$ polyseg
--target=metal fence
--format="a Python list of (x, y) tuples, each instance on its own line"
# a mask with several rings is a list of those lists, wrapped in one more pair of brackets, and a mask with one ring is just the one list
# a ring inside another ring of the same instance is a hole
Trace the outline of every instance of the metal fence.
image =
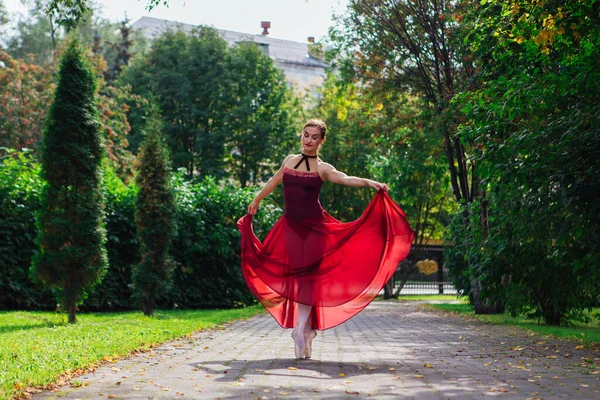
[[(456, 294), (457, 290), (452, 284), (447, 269), (444, 268), (443, 251), (443, 246), (426, 246), (413, 246), (408, 257), (400, 263), (394, 275), (394, 292), (404, 283), (399, 295), (433, 294)], [(419, 262), (424, 260), (430, 260), (436, 262), (438, 267), (433, 273), (426, 274), (418, 269)]]

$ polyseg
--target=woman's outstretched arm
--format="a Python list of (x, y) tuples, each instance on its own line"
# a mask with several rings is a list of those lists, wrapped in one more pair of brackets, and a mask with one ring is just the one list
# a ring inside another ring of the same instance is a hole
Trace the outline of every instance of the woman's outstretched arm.
[(327, 163), (323, 163), (319, 166), (322, 168), (323, 172), (322, 176), (333, 183), (340, 184), (348, 186), (361, 187), (370, 187), (378, 190), (382, 189), (386, 191), (390, 191), (388, 185), (369, 179), (362, 178), (353, 176), (349, 176), (342, 172), (337, 170), (331, 165)]
[(259, 205), (262, 200), (266, 197), (282, 182), (283, 178), (283, 169), (287, 162), (290, 157), (294, 156), (290, 155), (283, 161), (282, 165), (278, 171), (270, 178), (263, 188), (257, 195), (248, 207), (248, 214), (254, 215), (257, 211)]

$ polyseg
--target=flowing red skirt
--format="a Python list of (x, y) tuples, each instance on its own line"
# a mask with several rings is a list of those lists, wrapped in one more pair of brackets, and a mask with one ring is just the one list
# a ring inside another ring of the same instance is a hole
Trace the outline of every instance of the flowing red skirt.
[(243, 276), (251, 292), (283, 328), (295, 327), (298, 303), (312, 306), (310, 320), (312, 328), (322, 330), (337, 326), (360, 312), (372, 301), (395, 271), (399, 262), (408, 255), (414, 234), (405, 218), (405, 214), (384, 190), (379, 190), (360, 218), (352, 222), (342, 223), (325, 212), (319, 218), (296, 220), (282, 215), (262, 243), (253, 232), (251, 215), (244, 216), (238, 222), (241, 237)]

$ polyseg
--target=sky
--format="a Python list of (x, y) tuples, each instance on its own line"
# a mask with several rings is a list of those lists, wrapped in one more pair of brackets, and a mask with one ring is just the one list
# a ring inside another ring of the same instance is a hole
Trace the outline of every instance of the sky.
[[(306, 42), (309, 36), (314, 36), (317, 41), (325, 37), (329, 26), (333, 25), (333, 15), (343, 13), (349, 0), (169, 0), (169, 8), (159, 5), (150, 12), (145, 10), (146, 0), (95, 0), (101, 5), (103, 16), (114, 22), (122, 20), (125, 14), (134, 22), (143, 16), (147, 16), (197, 25), (201, 24), (213, 26), (214, 28), (254, 34), (262, 33), (261, 21), (271, 21), (271, 27), (269, 31), (271, 37), (302, 42)], [(27, 12), (27, 7), (22, 5), (20, 0), (3, 0), (8, 12)]]

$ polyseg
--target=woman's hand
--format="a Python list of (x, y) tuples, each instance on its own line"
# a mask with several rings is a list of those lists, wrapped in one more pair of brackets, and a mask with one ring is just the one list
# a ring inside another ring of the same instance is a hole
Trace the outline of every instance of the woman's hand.
[(369, 187), (371, 187), (378, 190), (382, 189), (386, 192), (390, 191), (389, 190), (389, 188), (387, 184), (386, 184), (371, 180), (369, 180), (368, 183), (369, 183)]
[(260, 203), (260, 200), (254, 199), (250, 205), (248, 207), (248, 214), (253, 215), (255, 215), (257, 211), (258, 207)]

